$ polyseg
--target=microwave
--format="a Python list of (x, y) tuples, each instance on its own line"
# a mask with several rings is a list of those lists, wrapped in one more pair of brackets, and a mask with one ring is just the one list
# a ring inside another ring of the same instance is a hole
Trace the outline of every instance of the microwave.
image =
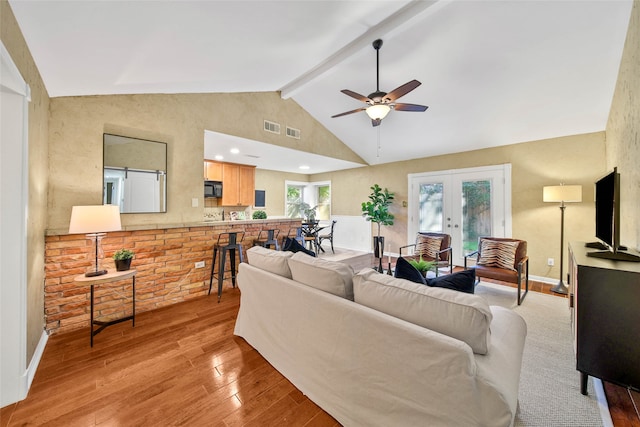
[(222, 182), (218, 181), (214, 181), (204, 180), (204, 198), (222, 198)]

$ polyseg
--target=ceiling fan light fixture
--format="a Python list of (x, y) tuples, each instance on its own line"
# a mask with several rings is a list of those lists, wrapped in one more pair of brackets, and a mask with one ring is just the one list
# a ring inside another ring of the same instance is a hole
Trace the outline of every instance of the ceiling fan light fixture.
[(366, 108), (366, 112), (369, 117), (373, 120), (380, 120), (384, 119), (391, 109), (388, 105), (384, 104), (376, 104), (370, 106)]

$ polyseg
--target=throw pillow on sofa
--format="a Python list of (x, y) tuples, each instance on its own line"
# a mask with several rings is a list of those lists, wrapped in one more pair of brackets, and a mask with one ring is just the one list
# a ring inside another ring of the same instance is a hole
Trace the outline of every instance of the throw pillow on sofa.
[(491, 333), (490, 328), (493, 315), (486, 300), (480, 296), (459, 292), (452, 292), (446, 289), (431, 287), (381, 274), (367, 267), (353, 277), (354, 302), (462, 341), (468, 344), (474, 353), (486, 354), (489, 350)]
[(417, 269), (403, 257), (399, 257), (396, 262), (394, 277), (407, 280), (425, 285), (427, 284), (427, 281), (421, 272)]
[(420, 271), (419, 271), (405, 259), (401, 257), (396, 261), (395, 277), (411, 281), (417, 283), (434, 287), (440, 287), (473, 294), (475, 289), (475, 270), (471, 269), (457, 272), (451, 274), (440, 276), (433, 278), (425, 278)]
[(450, 274), (426, 279), (427, 285), (434, 287), (440, 287), (454, 290), (467, 293), (473, 294), (475, 290), (475, 284), (476, 278), (474, 269), (471, 269), (457, 272)]
[(307, 249), (296, 240), (292, 238), (287, 237), (284, 242), (282, 251), (294, 252), (292, 253), (302, 252), (310, 256), (314, 257), (316, 256), (315, 252)]
[(308, 286), (342, 297), (353, 301), (353, 280), (354, 272), (350, 265), (339, 262), (325, 260), (318, 258), (313, 258), (299, 252), (290, 257), (288, 261), (293, 280)]
[(291, 271), (288, 264), (288, 259), (294, 254), (291, 252), (285, 252), (268, 249), (261, 246), (253, 246), (246, 251), (248, 263), (256, 267), (287, 278), (291, 279), (292, 277)]

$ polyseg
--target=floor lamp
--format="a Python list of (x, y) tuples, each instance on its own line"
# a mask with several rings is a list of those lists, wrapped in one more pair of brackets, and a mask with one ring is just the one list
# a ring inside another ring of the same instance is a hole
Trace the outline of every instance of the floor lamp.
[(560, 279), (557, 285), (551, 288), (551, 291), (557, 293), (567, 295), (569, 290), (563, 281), (563, 266), (564, 244), (564, 219), (565, 203), (572, 202), (582, 202), (582, 185), (559, 185), (557, 186), (545, 186), (543, 189), (543, 202), (553, 202), (560, 203), (561, 217), (560, 250)]
[(118, 205), (95, 205), (93, 206), (73, 206), (72, 211), (69, 229), (69, 234), (77, 234), (86, 233), (87, 238), (95, 240), (95, 266), (85, 273), (85, 277), (90, 277), (103, 275), (108, 273), (106, 269), (100, 269), (99, 262), (101, 250), (100, 246), (101, 240), (109, 231), (121, 231), (120, 213)]

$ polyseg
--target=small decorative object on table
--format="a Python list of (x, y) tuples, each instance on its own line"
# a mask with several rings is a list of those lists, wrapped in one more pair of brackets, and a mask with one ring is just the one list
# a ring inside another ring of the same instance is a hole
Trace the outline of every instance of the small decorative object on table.
[(252, 213), (252, 219), (266, 219), (267, 217), (267, 215), (265, 211), (261, 210), (257, 210)]
[(126, 271), (130, 269), (132, 259), (134, 255), (133, 251), (123, 248), (123, 249), (116, 251), (113, 256), (115, 263), (117, 271)]
[(420, 256), (419, 261), (413, 260), (409, 260), (409, 263), (422, 273), (423, 276), (426, 277), (427, 272), (431, 270), (436, 264), (435, 262), (426, 261), (422, 259), (422, 256)]

